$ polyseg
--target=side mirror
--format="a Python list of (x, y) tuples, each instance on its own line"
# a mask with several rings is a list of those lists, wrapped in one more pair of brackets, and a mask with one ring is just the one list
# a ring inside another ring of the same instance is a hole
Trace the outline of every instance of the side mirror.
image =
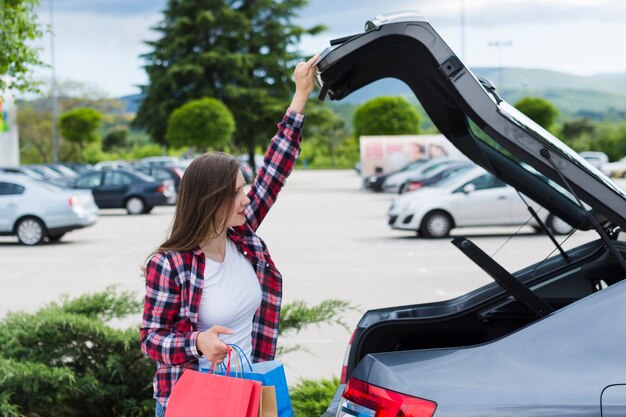
[(474, 184), (470, 183), (464, 186), (462, 190), (464, 194), (469, 194), (475, 191), (476, 190), (476, 186)]

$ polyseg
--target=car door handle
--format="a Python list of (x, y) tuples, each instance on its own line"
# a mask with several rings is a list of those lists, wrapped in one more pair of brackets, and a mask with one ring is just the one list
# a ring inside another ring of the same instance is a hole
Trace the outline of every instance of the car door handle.
[(14, 208), (18, 206), (14, 203), (8, 203), (7, 206), (9, 208)]
[(509, 199), (505, 196), (500, 196), (496, 199), (499, 200), (506, 200)]

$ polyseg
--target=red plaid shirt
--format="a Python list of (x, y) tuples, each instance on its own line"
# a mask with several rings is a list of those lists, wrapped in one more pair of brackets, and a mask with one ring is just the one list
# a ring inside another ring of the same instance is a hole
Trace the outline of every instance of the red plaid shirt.
[[(165, 407), (173, 386), (185, 368), (197, 369), (200, 355), (196, 347), (198, 314), (203, 288), (205, 257), (201, 249), (185, 252), (168, 251), (156, 253), (149, 260), (145, 270), (146, 292), (140, 342), (142, 353), (157, 362), (157, 370), (153, 381), (154, 397)], [(246, 224), (228, 230), (228, 236), (254, 267), (262, 289), (262, 302), (254, 317), (252, 337), (253, 362), (272, 360), (275, 354), (282, 294), (282, 277), (272, 261), (266, 245), (255, 233), (267, 213), (272, 206), (292, 169), (299, 152), (304, 115), (288, 110), (278, 128), (264, 159), (264, 163), (248, 194), (251, 201), (245, 212)]]

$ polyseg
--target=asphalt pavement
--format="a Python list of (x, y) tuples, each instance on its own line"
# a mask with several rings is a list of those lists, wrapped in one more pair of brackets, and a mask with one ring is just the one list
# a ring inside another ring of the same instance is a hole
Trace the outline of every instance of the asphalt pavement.
[[(490, 278), (451, 244), (450, 239), (432, 240), (417, 238), (414, 233), (390, 230), (386, 223), (386, 211), (394, 195), (369, 193), (361, 189), (361, 181), (354, 171), (301, 171), (294, 172), (258, 232), (267, 243), (274, 260), (284, 278), (284, 304), (301, 299), (313, 304), (332, 298), (347, 300), (357, 308), (342, 318), (351, 327), (329, 326), (313, 327), (279, 341), (284, 346), (302, 345), (306, 350), (289, 353), (284, 358), (290, 383), (302, 378), (329, 377), (340, 373), (344, 351), (352, 330), (364, 311), (369, 309), (434, 301), (452, 298), (490, 282)], [(143, 280), (140, 269), (146, 257), (165, 237), (173, 215), (173, 207), (156, 207), (151, 215), (129, 216), (122, 210), (104, 210), (94, 227), (68, 233), (59, 243), (30, 247), (20, 246), (14, 238), (0, 237), (0, 287), (2, 291), (0, 318), (10, 311), (33, 311), (65, 294), (74, 295), (102, 290), (112, 283), (143, 296)], [(523, 228), (519, 235), (509, 240), (518, 227), (462, 229), (455, 233), (467, 236), (511, 272), (545, 258), (555, 248), (546, 236), (534, 233), (531, 227)], [(596, 232), (577, 232), (563, 245), (567, 249), (597, 238)], [(138, 326), (140, 316), (121, 324)]]

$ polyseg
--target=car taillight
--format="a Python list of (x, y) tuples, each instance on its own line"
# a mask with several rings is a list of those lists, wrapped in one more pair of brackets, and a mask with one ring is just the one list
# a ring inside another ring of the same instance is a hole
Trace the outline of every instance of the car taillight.
[(163, 182), (157, 187), (156, 192), (159, 193), (164, 193), (167, 189), (167, 185)]
[(79, 199), (75, 196), (71, 196), (69, 200), (69, 204), (71, 207), (75, 207), (79, 205)]
[(183, 171), (180, 168), (176, 167), (172, 169), (180, 180), (181, 179), (183, 175)]
[(347, 381), (347, 371), (349, 356), (354, 338), (356, 333), (357, 329), (355, 329), (352, 334), (351, 336), (345, 352), (342, 367), (340, 379), (340, 384), (345, 384)]
[(355, 416), (364, 417), (432, 417), (438, 405), (434, 402), (389, 390), (369, 384), (351, 377), (344, 391), (338, 412), (336, 417), (351, 417)]
[(407, 187), (408, 192), (409, 191), (413, 191), (421, 188), (424, 186), (423, 182), (410, 182)]

